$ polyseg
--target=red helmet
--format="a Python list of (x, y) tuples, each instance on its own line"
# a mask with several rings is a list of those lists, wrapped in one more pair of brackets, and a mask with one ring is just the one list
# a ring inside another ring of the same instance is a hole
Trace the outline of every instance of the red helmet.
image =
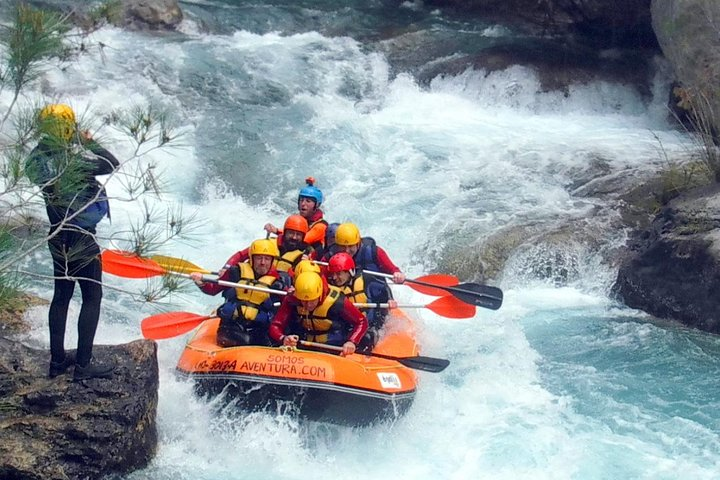
[(355, 264), (353, 258), (348, 254), (343, 252), (333, 255), (330, 259), (328, 265), (328, 273), (335, 273), (343, 271), (353, 271), (355, 268)]
[(304, 234), (308, 232), (309, 228), (307, 220), (302, 216), (298, 214), (294, 214), (289, 216), (286, 220), (284, 224), (283, 231), (289, 230), (293, 230), (298, 231)]

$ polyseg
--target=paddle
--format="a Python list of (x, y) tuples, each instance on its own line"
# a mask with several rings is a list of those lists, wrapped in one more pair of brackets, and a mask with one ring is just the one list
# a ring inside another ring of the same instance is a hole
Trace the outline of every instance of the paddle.
[(118, 276), (126, 278), (148, 278), (165, 274), (167, 270), (155, 262), (138, 256), (130, 252), (117, 251), (113, 250), (104, 250), (101, 255), (103, 271)]
[[(502, 306), (503, 293), (499, 288), (473, 283), (468, 283), (459, 285), (457, 277), (445, 274), (431, 274), (413, 279), (407, 279), (405, 283), (411, 288), (423, 294), (437, 296), (444, 296), (449, 293), (467, 304), (495, 310)], [(158, 255), (151, 256), (151, 260), (157, 263), (154, 266), (148, 263), (138, 265), (139, 262), (132, 259), (128, 260), (128, 254), (106, 250), (103, 254), (103, 260), (112, 263), (106, 268), (104, 263), (104, 270), (117, 275), (132, 278), (141, 278), (168, 273), (178, 273), (199, 272), (205, 274), (212, 272), (181, 258)], [(392, 275), (371, 271), (363, 271), (368, 274), (392, 279)], [(437, 313), (452, 318), (469, 318), (464, 316), (459, 317)], [(314, 261), (321, 265), (327, 265), (327, 262)], [(134, 255), (134, 259), (149, 261)], [(449, 311), (449, 307), (442, 307), (442, 311)], [(205, 282), (213, 279), (204, 279)]]
[[(145, 338), (157, 340), (169, 338), (188, 332), (204, 321), (216, 317), (212, 315), (203, 316), (185, 312), (169, 312), (155, 315), (145, 318), (141, 324), (142, 333)], [(399, 357), (369, 352), (364, 352), (360, 354), (397, 361), (409, 368), (432, 372), (439, 372), (445, 369), (449, 364), (448, 360), (422, 356), (404, 357)], [(322, 344), (312, 342), (300, 341), (300, 344), (317, 348), (335, 351), (342, 351), (341, 347)]]
[[(194, 329), (207, 319), (216, 317), (212, 315), (204, 316), (186, 312), (168, 312), (150, 316), (142, 320), (141, 328), (144, 338), (158, 340), (170, 338), (184, 334)], [(470, 318), (475, 315), (475, 307), (458, 301), (451, 297), (442, 297), (426, 305), (398, 305), (398, 308), (426, 308), (443, 317), (461, 319)], [(357, 308), (389, 308), (388, 303), (353, 303)]]
[[(448, 318), (453, 318), (460, 319), (471, 318), (475, 316), (476, 312), (475, 306), (458, 300), (451, 296), (446, 296), (439, 298), (428, 304), (398, 304), (396, 308), (426, 308), (438, 315)], [(389, 304), (385, 303), (354, 303), (355, 306), (361, 308), (389, 308)]]
[(167, 270), (180, 273), (188, 273), (199, 272), (205, 274), (214, 274), (216, 273), (205, 269), (186, 260), (179, 258), (161, 255), (154, 255), (149, 258), (157, 263), (162, 267)]
[[(423, 290), (413, 287), (414, 284), (426, 287), (424, 293), (431, 295), (445, 295), (444, 292), (448, 292), (460, 300), (469, 304), (494, 310), (499, 309), (503, 301), (503, 293), (500, 288), (474, 283), (455, 284), (450, 286), (444, 285), (442, 283), (449, 283), (448, 277), (455, 278), (451, 276), (442, 274), (435, 274), (415, 279), (406, 279), (405, 284), (409, 283), (411, 287), (419, 291)], [(379, 272), (365, 270), (362, 272), (372, 275), (392, 279), (392, 275)], [(426, 279), (432, 277), (440, 281), (437, 283), (429, 283)], [(439, 291), (442, 293), (427, 293), (425, 292)]]
[[(438, 296), (443, 296), (448, 294), (436, 285), (442, 287), (456, 286), (459, 282), (456, 276), (444, 274), (430, 274), (425, 276), (419, 277), (414, 281), (419, 284), (409, 286), (419, 292), (427, 295)], [(215, 273), (205, 269), (189, 261), (179, 258), (161, 255), (153, 255), (151, 259), (167, 270), (180, 273), (186, 273), (199, 272), (204, 274)], [(314, 263), (321, 265), (327, 265), (328, 262), (314, 261)], [(429, 286), (419, 282), (425, 282), (436, 286)], [(366, 271), (371, 275), (378, 272)]]
[(144, 338), (158, 340), (179, 336), (192, 330), (206, 320), (217, 317), (214, 315), (198, 315), (186, 312), (168, 312), (154, 315), (141, 320), (141, 330)]
[[(111, 250), (106, 250), (102, 252), (102, 265), (103, 271), (117, 276), (128, 278), (148, 278), (168, 274), (179, 276), (187, 278), (191, 278), (190, 274), (178, 272), (163, 268), (160, 264), (152, 260), (143, 258), (131, 253)], [(216, 283), (223, 286), (232, 287), (239, 287), (244, 289), (264, 292), (284, 296), (289, 294), (285, 291), (243, 284), (210, 278), (203, 275), (201, 280), (204, 282)]]
[[(371, 352), (356, 352), (357, 354), (376, 357), (395, 361), (409, 368), (436, 373), (444, 370), (450, 364), (449, 360), (423, 356), (399, 357)], [(305, 346), (314, 348), (339, 352), (343, 350), (341, 347), (306, 341), (300, 341), (299, 344)]]
[[(452, 287), (459, 284), (458, 278), (452, 275), (435, 273), (419, 277), (411, 281), (406, 278), (406, 283), (410, 283), (409, 287), (417, 291), (426, 295), (437, 296), (444, 296), (448, 293), (441, 288), (444, 287)], [(364, 272), (372, 275), (378, 272), (366, 271)], [(386, 278), (392, 279), (392, 275)]]
[[(436, 274), (438, 273), (422, 276), (417, 278), (418, 285), (408, 284), (409, 287), (423, 294), (434, 296), (444, 296), (448, 294), (440, 288), (458, 285), (459, 281), (457, 277), (447, 274)], [(393, 279), (393, 275), (367, 270), (362, 270), (362, 272), (370, 275), (381, 276), (386, 278)], [(319, 265), (327, 266), (328, 262), (313, 260), (313, 262)], [(426, 282), (433, 285), (433, 286), (426, 285), (422, 282)], [(407, 279), (405, 283), (410, 283)]]
[(493, 310), (497, 310), (502, 306), (503, 300), (503, 293), (500, 288), (476, 283), (464, 283), (454, 287), (448, 287), (445, 289), (458, 299), (469, 304)]

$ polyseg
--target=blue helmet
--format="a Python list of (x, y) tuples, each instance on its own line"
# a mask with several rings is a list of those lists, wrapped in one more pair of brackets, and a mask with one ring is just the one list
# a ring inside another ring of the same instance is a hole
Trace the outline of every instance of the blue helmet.
[(314, 186), (315, 180), (313, 177), (309, 177), (305, 179), (307, 185), (300, 190), (298, 200), (303, 197), (312, 198), (315, 202), (317, 207), (321, 206), (323, 199), (323, 195), (321, 190)]
[(341, 223), (331, 223), (326, 227), (325, 240), (325, 246), (331, 246), (335, 244), (335, 235), (336, 231), (340, 224)]

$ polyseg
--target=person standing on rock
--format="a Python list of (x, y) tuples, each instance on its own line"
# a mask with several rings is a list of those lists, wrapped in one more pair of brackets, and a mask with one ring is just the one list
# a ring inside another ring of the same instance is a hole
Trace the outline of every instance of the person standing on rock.
[[(92, 355), (93, 344), (99, 318), (102, 295), (102, 271), (99, 246), (95, 238), (97, 223), (110, 213), (106, 190), (94, 177), (111, 173), (118, 168), (119, 162), (112, 154), (98, 144), (87, 131), (78, 131), (74, 111), (66, 104), (51, 104), (42, 109), (38, 118), (38, 127), (41, 137), (25, 163), (25, 173), (30, 180), (41, 188), (50, 225), (48, 244), (53, 261), (54, 279), (54, 292), (49, 311), (49, 325), (51, 358), (48, 376), (53, 378), (63, 374), (74, 364), (74, 381), (96, 378), (108, 378), (112, 376), (114, 366), (96, 362)], [(82, 304), (78, 321), (78, 341), (76, 355), (66, 354), (64, 344), (68, 309), (77, 282), (81, 288)]]

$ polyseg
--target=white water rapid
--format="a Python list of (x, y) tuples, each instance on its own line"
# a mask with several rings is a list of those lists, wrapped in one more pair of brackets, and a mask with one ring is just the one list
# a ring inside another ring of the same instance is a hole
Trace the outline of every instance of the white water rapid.
[[(173, 242), (162, 253), (187, 259), (211, 270), (220, 267), (228, 256), (261, 236), (267, 220), (279, 224), (292, 211), (304, 177), (313, 175), (326, 196), (325, 209), (329, 221), (351, 220), (388, 251), (392, 259), (412, 276), (425, 274), (441, 251), (517, 223), (583, 219), (593, 223), (594, 200), (572, 195), (573, 176), (595, 158), (602, 158), (608, 172), (653, 172), (667, 165), (659, 144), (671, 159), (684, 155), (693, 144), (666, 122), (664, 79), (659, 74), (652, 100), (640, 97), (632, 88), (600, 83), (572, 87), (568, 93), (540, 93), (538, 78), (528, 69), (517, 67), (494, 73), (469, 71), (420, 86), (407, 74), (394, 75), (382, 54), (370, 53), (356, 40), (317, 33), (229, 29), (221, 33), (203, 33), (196, 23), (187, 19), (178, 35), (154, 35), (104, 27), (91, 38), (108, 46), (102, 52), (85, 55), (62, 71), (53, 69), (31, 90), (32, 100), (60, 100), (101, 115), (114, 109), (157, 102), (175, 111), (185, 134), (180, 148), (146, 155), (164, 172), (171, 200), (204, 221), (192, 243)], [(174, 378), (175, 365), (185, 339), (160, 341), (159, 449), (151, 465), (127, 479), (478, 479), (713, 479), (720, 470), (720, 392), (717, 386), (720, 339), (706, 334), (651, 321), (643, 314), (617, 306), (608, 295), (616, 271), (585, 245), (567, 245), (579, 273), (561, 287), (527, 275), (525, 258), (513, 257), (498, 279), (506, 297), (499, 311), (481, 310), (470, 320), (449, 320), (424, 311), (418, 313), (423, 354), (450, 359), (450, 367), (440, 374), (422, 373), (416, 401), (405, 418), (363, 430), (302, 422), (285, 415), (241, 415), (194, 396), (190, 385)], [(158, 311), (113, 288), (138, 290), (138, 281), (108, 276), (96, 343), (122, 343), (138, 338), (141, 319)], [(104, 221), (99, 232), (106, 237), (130, 227), (140, 207), (115, 200), (112, 225)], [(174, 298), (170, 309), (206, 313), (220, 301), (191, 289)], [(122, 135), (97, 123), (98, 135), (118, 157), (129, 157), (133, 148)], [(25, 341), (47, 347), (46, 306), (28, 313), (33, 329)], [(50, 272), (49, 254), (43, 249), (30, 262), (39, 271)], [(403, 287), (394, 289), (399, 299), (416, 302), (428, 299)], [(75, 343), (74, 322), (80, 303), (72, 303), (67, 345)], [(616, 246), (625, 240), (624, 232), (608, 231), (602, 242)], [(233, 2), (208, 2), (238, 16)], [(49, 299), (49, 284), (38, 283), (34, 292)], [(120, 175), (108, 183), (110, 193), (121, 191)]]

